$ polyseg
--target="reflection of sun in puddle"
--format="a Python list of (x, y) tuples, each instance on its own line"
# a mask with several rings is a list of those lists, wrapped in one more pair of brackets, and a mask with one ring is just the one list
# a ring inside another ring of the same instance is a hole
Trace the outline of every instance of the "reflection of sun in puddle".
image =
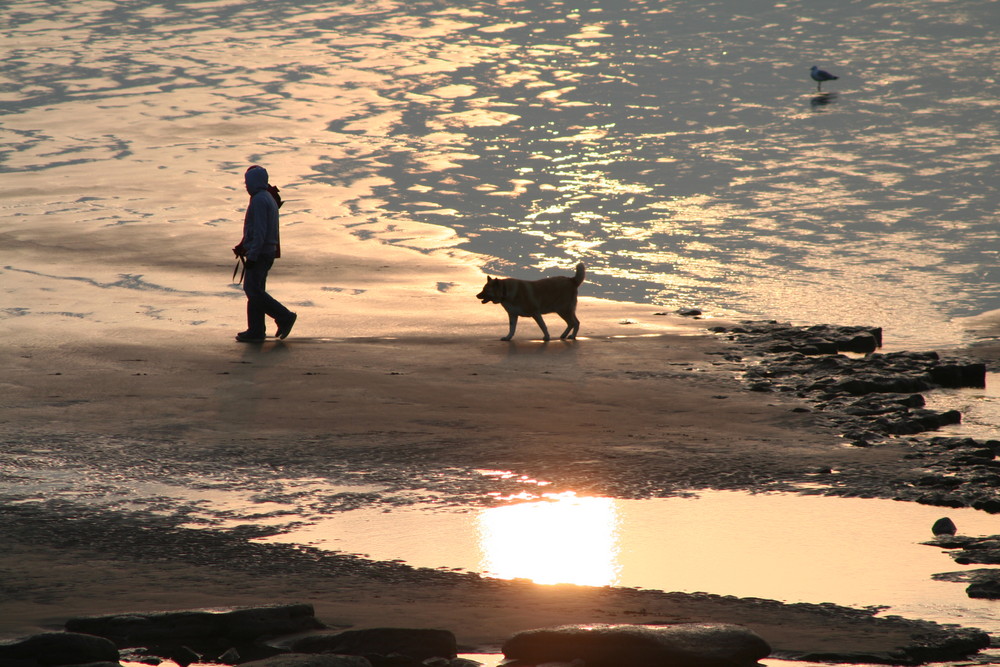
[(458, 512), (424, 504), (387, 512), (380, 508), (367, 508), (331, 515), (315, 524), (260, 541), (303, 544), (367, 555), (376, 560), (405, 562), (412, 566), (472, 571), (499, 578), (523, 578), (546, 584), (608, 585), (774, 599), (789, 602), (829, 602), (851, 606), (890, 606), (892, 613), (948, 622), (960, 617), (964, 623), (986, 629), (1000, 629), (1000, 620), (988, 601), (968, 599), (961, 584), (932, 580), (935, 573), (965, 570), (940, 549), (920, 544), (932, 538), (930, 527), (940, 516), (950, 515), (964, 535), (984, 535), (1000, 533), (1000, 518), (969, 509), (947, 509), (887, 500), (711, 491), (701, 491), (698, 497), (634, 500), (525, 492), (497, 499), (508, 504)]
[(614, 585), (618, 577), (618, 535), (615, 502), (612, 498), (578, 497), (573, 492), (561, 494), (545, 494), (545, 500), (491, 508), (480, 513), (477, 518), (479, 544), (482, 551), (481, 572), (501, 578), (527, 578), (542, 584), (568, 583), (597, 586)]

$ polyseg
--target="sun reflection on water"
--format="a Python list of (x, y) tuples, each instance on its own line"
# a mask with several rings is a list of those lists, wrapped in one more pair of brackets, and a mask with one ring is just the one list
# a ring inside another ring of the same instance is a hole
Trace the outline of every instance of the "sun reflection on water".
[(619, 520), (614, 498), (578, 497), (572, 492), (557, 494), (543, 494), (541, 500), (497, 507), (483, 511), (477, 518), (477, 530), (481, 554), (481, 571), (497, 578), (526, 578), (542, 584), (565, 583), (594, 586), (616, 585), (619, 577)]

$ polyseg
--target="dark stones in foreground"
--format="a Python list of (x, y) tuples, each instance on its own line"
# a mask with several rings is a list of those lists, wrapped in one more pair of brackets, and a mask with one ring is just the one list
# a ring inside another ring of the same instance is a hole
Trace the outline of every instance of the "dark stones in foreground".
[[(456, 657), (456, 639), (450, 631), (433, 629), (377, 628), (345, 631), (309, 630), (282, 636), (288, 615), (311, 617), (310, 626), (322, 626), (311, 614), (299, 614), (303, 607), (311, 611), (311, 605), (287, 605), (220, 612), (194, 611), (74, 618), (72, 625), (84, 623), (94, 631), (107, 631), (120, 638), (124, 627), (135, 638), (135, 626), (160, 638), (159, 642), (119, 640), (72, 632), (45, 633), (12, 642), (0, 643), (0, 667), (57, 667), (87, 664), (91, 667), (120, 667), (119, 660), (156, 665), (169, 658), (184, 667), (196, 662), (259, 667), (472, 667), (476, 663)], [(562, 626), (521, 632), (503, 644), (507, 667), (533, 667), (549, 662), (584, 664), (588, 667), (751, 667), (772, 652), (767, 642), (748, 628), (732, 624), (668, 623), (643, 625), (615, 624)], [(785, 652), (788, 659), (916, 665), (926, 662), (960, 659), (989, 646), (989, 636), (980, 630), (938, 625), (932, 622), (910, 621), (913, 643), (880, 655), (826, 654), (809, 658)], [(189, 622), (205, 614), (250, 620), (245, 631), (227, 632), (245, 639), (233, 645), (228, 637), (206, 637), (203, 626)], [(834, 605), (817, 605), (827, 613), (833, 613)], [(261, 622), (263, 618), (274, 618), (275, 627)], [(161, 630), (148, 632), (158, 623)]]
[(106, 638), (85, 634), (66, 632), (46, 632), (11, 642), (0, 643), (0, 665), (20, 665), (24, 667), (54, 667), (64, 665), (76, 665), (94, 663), (106, 663), (119, 664), (119, 651), (115, 644)]
[[(252, 664), (261, 667), (459, 667), (468, 663), (458, 659), (455, 634), (447, 630), (396, 628), (377, 628), (320, 633), (326, 627), (315, 618), (313, 607), (308, 604), (291, 604), (220, 611), (202, 610), (81, 617), (70, 619), (66, 624), (67, 632), (44, 633), (11, 643), (0, 643), (0, 667), (56, 667), (100, 663), (113, 667), (123, 660), (153, 664), (169, 659), (184, 667), (193, 663)], [(271, 641), (289, 635), (291, 640)]]
[(294, 653), (280, 655), (256, 661), (241, 663), (241, 667), (373, 667), (372, 663), (363, 656), (328, 654), (308, 654)]
[(321, 634), (308, 636), (294, 642), (290, 647), (294, 653), (331, 653), (368, 656), (396, 654), (421, 662), (428, 659), (438, 657), (451, 659), (457, 657), (457, 642), (453, 633), (446, 630), (395, 628), (375, 628), (371, 629), (350, 630), (328, 635)]
[(123, 644), (136, 644), (172, 640), (189, 640), (217, 638), (233, 642), (249, 641), (264, 635), (280, 635), (318, 629), (325, 627), (316, 619), (312, 604), (293, 604), (232, 610), (223, 612), (203, 611), (188, 611), (114, 615), (70, 618), (66, 624), (67, 631), (106, 637)]
[(588, 667), (750, 667), (771, 653), (770, 645), (746, 627), (724, 624), (678, 624), (660, 626), (638, 625), (574, 625), (520, 632), (504, 643), (502, 650), (507, 659), (517, 659), (512, 665), (535, 665), (539, 663), (581, 661)]

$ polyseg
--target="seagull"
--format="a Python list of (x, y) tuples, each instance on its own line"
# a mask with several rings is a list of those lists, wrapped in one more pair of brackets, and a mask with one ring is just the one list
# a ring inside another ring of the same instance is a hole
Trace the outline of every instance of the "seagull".
[(813, 80), (817, 82), (817, 91), (821, 91), (822, 82), (832, 80), (837, 80), (839, 77), (819, 68), (816, 65), (812, 66), (810, 75)]

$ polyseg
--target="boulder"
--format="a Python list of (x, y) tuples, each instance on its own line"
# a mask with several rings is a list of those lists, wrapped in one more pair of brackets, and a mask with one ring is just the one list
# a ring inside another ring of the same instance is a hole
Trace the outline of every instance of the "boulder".
[(457, 642), (453, 633), (447, 630), (396, 628), (370, 628), (372, 629), (350, 630), (334, 634), (306, 636), (294, 642), (291, 646), (292, 652), (303, 653), (336, 653), (349, 655), (382, 656), (397, 654), (419, 661), (437, 657), (450, 658), (457, 657)]
[(168, 640), (223, 639), (234, 641), (248, 641), (264, 636), (288, 634), (323, 628), (322, 624), (316, 619), (312, 604), (291, 604), (222, 611), (188, 611), (82, 617), (70, 618), (66, 624), (66, 630), (104, 637), (123, 643), (134, 642), (141, 644)]
[(877, 337), (873, 332), (862, 333), (839, 339), (836, 341), (839, 350), (848, 351), (857, 353), (868, 354), (874, 351), (881, 346), (881, 329), (879, 329)]
[(671, 625), (571, 625), (526, 631), (516, 634), (504, 643), (502, 649), (507, 658), (531, 663), (583, 661), (587, 667), (749, 667), (770, 654), (770, 646), (760, 637), (745, 627), (726, 624), (675, 624)]
[(932, 531), (935, 536), (942, 535), (955, 535), (957, 531), (957, 527), (951, 519), (947, 517), (942, 517), (935, 522), (932, 527)]
[(63, 665), (81, 665), (89, 663), (119, 663), (119, 653), (115, 644), (108, 639), (85, 634), (65, 632), (49, 632), (30, 636), (26, 638), (0, 643), (0, 664), (14, 664), (37, 665), (41, 667), (55, 667)]
[(371, 662), (362, 656), (349, 655), (292, 653), (280, 655), (253, 662), (242, 663), (240, 667), (372, 667)]

